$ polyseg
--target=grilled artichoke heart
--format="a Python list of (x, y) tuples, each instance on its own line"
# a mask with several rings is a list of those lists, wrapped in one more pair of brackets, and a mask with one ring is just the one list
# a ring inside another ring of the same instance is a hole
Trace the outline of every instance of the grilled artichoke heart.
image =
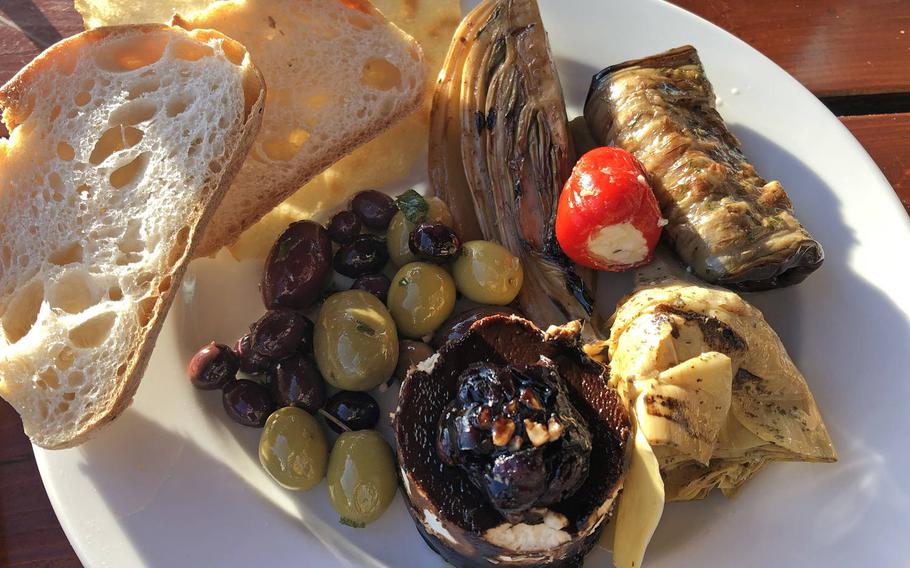
[(500, 242), (523, 262), (525, 279), (518, 301), (529, 318), (542, 327), (589, 316), (593, 299), (593, 272), (575, 267), (562, 252), (554, 236), (553, 221), (561, 188), (569, 176), (574, 160), (562, 93), (536, 3), (532, 0), (483, 1), (463, 20), (454, 37), (433, 100), (429, 145), (429, 171), (432, 191), (449, 205), (462, 240), (482, 238)]
[(665, 233), (678, 255), (704, 280), (738, 290), (759, 290), (796, 284), (822, 264), (824, 251), (794, 216), (789, 198), (779, 182), (763, 180), (745, 157), (739, 143), (716, 110), (714, 92), (694, 48), (687, 46), (657, 55), (608, 67), (594, 77), (585, 107), (585, 119), (593, 137), (600, 143), (620, 146), (636, 156), (649, 174), (664, 216), (669, 220)]
[(653, 265), (639, 271), (639, 286), (622, 304), (614, 315), (609, 342), (611, 381), (635, 416), (637, 426), (645, 435), (659, 463), (667, 501), (699, 499), (718, 486), (728, 497), (769, 461), (835, 462), (837, 455), (808, 386), (776, 335), (758, 310), (731, 291), (695, 283), (660, 257)]

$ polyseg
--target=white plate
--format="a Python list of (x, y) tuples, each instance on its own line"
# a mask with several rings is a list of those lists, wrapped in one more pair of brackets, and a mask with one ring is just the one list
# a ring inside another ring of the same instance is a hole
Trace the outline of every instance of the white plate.
[[(697, 46), (721, 102), (719, 109), (762, 174), (782, 180), (802, 221), (825, 247), (827, 258), (822, 268), (797, 287), (749, 296), (766, 314), (810, 384), (842, 459), (836, 464), (770, 464), (733, 500), (713, 496), (703, 502), (669, 505), (646, 558), (648, 566), (907, 566), (910, 561), (910, 498), (905, 481), (910, 470), (907, 354), (910, 338), (907, 248), (910, 243), (910, 223), (885, 179), (851, 134), (802, 86), (755, 50), (705, 21), (661, 1), (542, 0), (542, 10), (572, 116), (578, 114), (592, 74), (606, 65), (688, 43)], [(223, 414), (219, 395), (194, 390), (185, 377), (185, 366), (194, 348), (211, 338), (230, 343), (262, 310), (256, 287), (259, 267), (222, 260), (197, 262), (168, 319), (135, 402), (114, 425), (80, 448), (55, 452), (36, 451), (38, 464), (57, 515), (78, 555), (87, 566), (317, 566), (336, 565), (439, 566), (443, 562), (421, 541), (400, 499), (369, 529), (352, 529), (338, 524), (322, 485), (305, 495), (283, 491), (262, 472), (254, 453), (259, 431), (232, 424)], [(596, 549), (588, 565), (609, 565), (608, 554)], [(611, 281), (614, 296), (625, 289)]]

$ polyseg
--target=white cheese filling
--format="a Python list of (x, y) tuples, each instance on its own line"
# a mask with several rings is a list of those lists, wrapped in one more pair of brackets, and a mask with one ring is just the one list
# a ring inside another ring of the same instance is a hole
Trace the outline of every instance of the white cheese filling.
[(543, 523), (531, 525), (524, 523), (514, 525), (506, 522), (486, 531), (483, 536), (488, 542), (506, 549), (525, 552), (539, 551), (551, 549), (570, 541), (572, 536), (564, 530), (568, 525), (568, 519), (562, 514), (546, 509), (543, 515)]
[(635, 226), (628, 222), (606, 226), (600, 229), (589, 238), (587, 245), (592, 255), (610, 264), (633, 264), (644, 260), (648, 253), (648, 245), (643, 235)]

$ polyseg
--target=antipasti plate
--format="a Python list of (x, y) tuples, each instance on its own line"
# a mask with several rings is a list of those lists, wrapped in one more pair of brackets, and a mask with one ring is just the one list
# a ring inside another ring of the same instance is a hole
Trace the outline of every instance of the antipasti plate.
[[(910, 242), (910, 223), (886, 180), (856, 140), (814, 96), (764, 56), (717, 27), (660, 0), (541, 0), (541, 9), (572, 118), (579, 114), (592, 75), (607, 65), (685, 44), (696, 45), (718, 96), (718, 108), (760, 173), (784, 184), (803, 223), (824, 246), (827, 256), (822, 268), (797, 287), (745, 296), (764, 312), (809, 383), (841, 458), (837, 464), (770, 464), (732, 500), (716, 494), (703, 501), (669, 504), (645, 559), (652, 568), (679, 566), (907, 566), (910, 562), (910, 492), (904, 482), (910, 463), (906, 438), (910, 430), (910, 415), (903, 406), (910, 396), (905, 350), (910, 346), (910, 280), (906, 249)], [(322, 485), (305, 495), (281, 490), (260, 467), (256, 453), (259, 431), (234, 424), (223, 414), (220, 397), (193, 389), (186, 377), (186, 364), (197, 346), (212, 339), (230, 344), (263, 311), (256, 286), (262, 266), (249, 260), (238, 264), (223, 252), (217, 259), (195, 261), (171, 311), (136, 399), (117, 423), (83, 446), (63, 451), (34, 450), (43, 479), (62, 526), (85, 566), (324, 566), (333, 565), (419, 567), (444, 565), (421, 539), (399, 498), (378, 521), (363, 530), (340, 525)], [(618, 298), (631, 289), (631, 278), (623, 275), (602, 280), (599, 305), (608, 315)], [(419, 173), (389, 188), (390, 192), (420, 186), (425, 176), (422, 159)], [(610, 566), (609, 553), (595, 548), (586, 565)], [(385, 411), (393, 408), (395, 392), (386, 392), (381, 402)]]

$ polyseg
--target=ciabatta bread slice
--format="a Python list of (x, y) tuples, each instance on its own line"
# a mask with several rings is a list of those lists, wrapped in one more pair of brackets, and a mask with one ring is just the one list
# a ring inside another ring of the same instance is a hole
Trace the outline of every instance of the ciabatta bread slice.
[(75, 446), (124, 410), (135, 393), (168, 308), (203, 229), (244, 158), (260, 125), (265, 83), (242, 45), (214, 31), (192, 31), (155, 24), (100, 28), (63, 40), (40, 55), (0, 90), (0, 107), (10, 135), (0, 143), (0, 393), (21, 415), (25, 430), (35, 444), (48, 448)]
[(206, 255), (237, 239), (239, 234), (299, 189), (303, 184), (356, 147), (363, 144), (420, 106), (425, 88), (426, 68), (420, 46), (365, 0), (234, 0), (221, 2), (185, 18), (176, 16), (173, 23), (186, 28), (214, 28), (244, 44), (267, 81), (268, 91), (263, 126), (248, 157), (206, 232), (197, 254)]

